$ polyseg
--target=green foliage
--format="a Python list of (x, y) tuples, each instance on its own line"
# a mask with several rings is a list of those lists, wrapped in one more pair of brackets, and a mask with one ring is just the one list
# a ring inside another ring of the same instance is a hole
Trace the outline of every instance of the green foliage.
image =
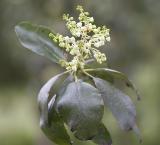
[[(40, 112), (40, 125), (43, 131), (50, 140), (57, 144), (62, 145), (68, 145), (73, 144), (67, 132), (66, 126), (64, 125), (65, 123), (77, 139), (84, 141), (87, 140), (91, 140), (95, 143), (99, 145), (112, 145), (112, 140), (110, 134), (107, 129), (102, 122), (102, 119), (104, 111), (104, 106), (108, 107), (117, 120), (121, 128), (126, 131), (134, 130), (139, 137), (140, 138), (139, 130), (136, 124), (136, 114), (135, 107), (131, 100), (128, 96), (118, 89), (114, 87), (114, 80), (119, 79), (125, 82), (128, 87), (132, 88), (136, 92), (139, 98), (137, 90), (131, 82), (123, 73), (113, 70), (106, 68), (95, 68), (86, 61), (83, 61), (85, 67), (76, 67), (76, 69), (68, 69), (64, 72), (55, 76), (48, 81), (42, 88), (38, 96), (38, 100)], [(23, 22), (15, 27), (16, 33), (22, 45), (36, 53), (47, 57), (53, 61), (57, 63), (61, 62), (65, 59), (63, 53), (64, 55), (62, 48), (56, 46), (53, 41), (48, 36), (52, 33), (49, 29), (42, 26), (38, 26), (27, 22)], [(50, 95), (51, 88), (55, 86), (62, 77), (64, 80), (59, 89), (56, 93), (55, 91), (53, 96)], [(85, 77), (87, 77), (92, 81), (85, 82)], [(79, 59), (78, 63), (82, 61)], [(83, 58), (83, 55), (80, 57)], [(77, 53), (74, 55), (78, 55)]]
[(63, 119), (71, 129), (74, 133), (76, 137), (82, 140), (87, 140), (93, 137), (97, 132), (97, 128), (98, 128), (100, 123), (103, 116), (103, 102), (101, 96), (101, 95), (96, 88), (89, 84), (81, 81), (81, 80), (76, 81), (78, 82), (73, 82), (68, 84), (64, 91), (62, 95), (57, 97), (56, 106), (57, 109), (60, 114), (63, 114)]
[(138, 91), (134, 84), (132, 83), (124, 73), (114, 70), (106, 68), (98, 68), (94, 69), (86, 69), (86, 71), (91, 73), (92, 74), (97, 77), (99, 77), (105, 80), (113, 83), (114, 80), (117, 79), (121, 80), (125, 83), (127, 87), (130, 87), (134, 92), (135, 90), (136, 96), (137, 94), (137, 99), (140, 100), (140, 96)]
[(136, 114), (136, 112), (135, 107), (130, 98), (130, 97), (125, 94), (118, 89), (116, 88), (110, 83), (104, 80), (98, 78), (94, 78), (94, 79), (96, 86), (100, 91), (102, 95), (102, 97), (106, 106), (109, 107), (109, 108), (117, 120), (119, 124), (122, 129), (128, 131), (133, 129), (138, 136), (140, 137), (140, 135), (139, 131), (135, 122)]
[(111, 145), (112, 144), (112, 140), (110, 134), (107, 129), (104, 125), (105, 124), (101, 124), (98, 129), (97, 135), (95, 135), (93, 139), (92, 139), (94, 143), (98, 144), (99, 145)]
[(56, 81), (63, 75), (65, 74), (63, 73), (58, 75), (57, 75), (52, 78), (44, 85), (40, 91), (39, 95), (38, 96), (38, 101), (40, 112), (40, 125), (43, 131), (46, 135), (47, 137), (53, 141), (58, 144), (64, 145), (68, 145), (71, 144), (70, 141), (70, 139), (64, 126), (63, 122), (60, 117), (58, 113), (56, 111), (54, 107), (55, 98), (56, 96), (54, 95), (49, 102), (49, 94), (51, 87), (55, 85)]
[(23, 22), (19, 24), (18, 24), (15, 28), (16, 33), (21, 43), (24, 47), (29, 49), (38, 54), (42, 56), (44, 56), (48, 58), (54, 62), (59, 63), (58, 59), (65, 59), (64, 54), (64, 52), (56, 46), (56, 45), (48, 36), (48, 34), (52, 32), (53, 33), (51, 30), (46, 27), (42, 26), (38, 26), (29, 22)]

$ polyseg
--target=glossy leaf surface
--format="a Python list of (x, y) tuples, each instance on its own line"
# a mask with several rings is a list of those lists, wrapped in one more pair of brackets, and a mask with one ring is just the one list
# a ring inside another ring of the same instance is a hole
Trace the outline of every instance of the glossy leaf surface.
[(42, 56), (44, 56), (48, 58), (54, 62), (59, 63), (59, 59), (65, 59), (64, 56), (62, 49), (56, 46), (53, 41), (49, 38), (49, 33), (51, 33), (51, 30), (46, 27), (42, 26), (40, 26), (27, 22), (22, 22), (16, 26), (15, 29), (17, 35), (19, 39), (19, 40), (24, 47), (29, 49), (38, 54)]
[(102, 99), (101, 95), (96, 88), (89, 84), (78, 80), (77, 82), (73, 82), (68, 85), (61, 95), (62, 96), (58, 96), (56, 103), (56, 107), (58, 111), (72, 131), (77, 138), (81, 140), (87, 140), (94, 136), (96, 134), (97, 130), (98, 127), (103, 115), (103, 110), (104, 108)]
[(54, 104), (56, 95), (52, 97), (52, 98), (49, 103), (49, 93), (51, 88), (64, 73), (57, 75), (49, 80), (42, 88), (38, 96), (38, 100), (40, 112), (40, 125), (43, 131), (47, 137), (55, 143), (59, 145), (69, 145), (71, 144), (70, 139), (64, 126), (64, 124), (59, 115), (56, 111), (54, 107)]

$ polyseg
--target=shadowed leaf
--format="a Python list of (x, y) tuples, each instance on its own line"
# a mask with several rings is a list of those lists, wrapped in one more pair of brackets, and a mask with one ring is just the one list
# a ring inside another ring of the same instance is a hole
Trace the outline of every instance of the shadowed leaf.
[(47, 137), (55, 143), (61, 145), (71, 145), (70, 137), (68, 135), (66, 130), (64, 126), (64, 124), (59, 115), (56, 111), (54, 107), (54, 104), (56, 95), (54, 95), (51, 99), (49, 103), (49, 93), (52, 86), (54, 86), (54, 85), (61, 76), (65, 74), (66, 73), (62, 73), (60, 74), (59, 74), (50, 79), (42, 88), (39, 93), (38, 97), (38, 101), (40, 110), (40, 125), (43, 131)]
[(77, 82), (73, 82), (68, 85), (61, 95), (57, 97), (56, 103), (56, 107), (58, 111), (72, 131), (77, 138), (81, 140), (87, 140), (94, 136), (96, 134), (97, 130), (98, 127), (103, 115), (103, 111), (104, 107), (103, 106), (103, 102), (101, 96), (96, 88), (95, 88), (89, 84), (78, 80)]
[(125, 94), (118, 89), (116, 88), (110, 83), (99, 78), (94, 78), (95, 83), (97, 87), (100, 91), (102, 95), (105, 105), (109, 108), (117, 120), (119, 124), (122, 129), (128, 131), (133, 129), (140, 138), (140, 133), (138, 127), (137, 129), (136, 120), (136, 112), (135, 107), (130, 98), (130, 97)]
[(94, 142), (99, 145), (111, 145), (112, 144), (112, 140), (110, 134), (107, 129), (104, 125), (105, 124), (101, 124), (99, 127), (97, 135), (92, 139), (93, 141)]
[(134, 84), (132, 83), (124, 73), (114, 70), (106, 68), (97, 68), (95, 69), (87, 69), (85, 70), (91, 73), (89, 74), (92, 74), (96, 76), (97, 77), (101, 78), (110, 82), (112, 82), (115, 80), (113, 79), (118, 79), (124, 81), (127, 86), (128, 87), (129, 87), (134, 90), (137, 96), (137, 99), (140, 100), (140, 96), (138, 91)]

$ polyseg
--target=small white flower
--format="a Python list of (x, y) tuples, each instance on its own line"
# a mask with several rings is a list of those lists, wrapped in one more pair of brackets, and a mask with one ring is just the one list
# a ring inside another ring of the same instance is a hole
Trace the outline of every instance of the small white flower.
[(81, 27), (81, 29), (83, 32), (87, 31), (87, 27), (86, 26), (82, 26), (84, 27)]
[(66, 40), (64, 41), (69, 42), (70, 38), (67, 36), (63, 38)]
[(99, 43), (99, 47), (104, 45), (105, 44), (104, 41), (100, 41)]
[(100, 31), (98, 29), (94, 29), (93, 31), (94, 33), (98, 33)]
[(71, 26), (76, 25), (76, 21), (72, 21), (70, 22)]
[(72, 61), (73, 66), (74, 65), (77, 64), (78, 61), (75, 57)]
[(77, 25), (77, 27), (82, 27), (82, 23), (80, 22), (78, 22)]
[(84, 44), (86, 45), (85, 46), (89, 48), (91, 47), (91, 43), (89, 42)]
[(109, 42), (111, 41), (111, 38), (109, 36), (105, 39)]
[(90, 22), (87, 26), (88, 30), (92, 30), (92, 24)]
[(81, 36), (81, 32), (79, 31), (77, 31), (76, 34), (77, 37), (80, 37)]
[(59, 41), (63, 41), (63, 36), (61, 35), (58, 36)]
[(72, 69), (75, 73), (77, 70), (77, 66), (75, 64), (73, 67), (72, 65)]
[(70, 41), (71, 39), (71, 43), (75, 43), (75, 38), (73, 37), (71, 37)]
[(100, 36), (102, 37), (99, 37), (100, 41), (105, 41), (105, 37), (104, 36)]
[(70, 20), (73, 20), (75, 18), (71, 17), (70, 16)]
[(101, 43), (98, 42), (94, 43), (94, 46), (98, 48), (99, 46), (100, 48), (100, 44)]
[(91, 21), (89, 22), (94, 22), (94, 18), (92, 17), (91, 16), (89, 20)]
[(65, 43), (63, 42), (61, 43), (59, 43), (60, 48), (61, 47), (65, 47)]

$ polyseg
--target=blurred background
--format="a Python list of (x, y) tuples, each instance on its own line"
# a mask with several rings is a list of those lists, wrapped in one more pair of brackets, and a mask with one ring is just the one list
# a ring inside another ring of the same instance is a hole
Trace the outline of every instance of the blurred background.
[[(95, 19), (97, 25), (107, 25), (111, 30), (111, 43), (105, 47), (105, 48), (111, 68), (121, 71), (127, 74), (132, 81), (136, 84), (140, 91), (142, 98), (141, 102), (137, 102), (134, 96), (132, 97), (137, 107), (137, 121), (142, 133), (143, 139), (142, 145), (160, 145), (160, 140), (159, 136), (160, 130), (160, 48), (160, 0), (0, 0), (0, 145), (51, 145), (52, 143), (44, 136), (39, 127), (39, 116), (37, 104), (37, 94), (43, 83), (60, 71), (59, 67), (48, 60), (29, 51), (21, 46), (16, 37), (14, 30), (14, 26), (18, 23), (25, 20), (38, 24), (49, 26), (55, 31), (67, 35), (64, 23), (61, 18), (61, 17), (64, 12), (75, 16), (77, 15), (75, 8), (77, 4), (82, 4), (91, 14)], [(127, 133), (121, 131), (111, 113), (108, 111), (104, 119), (105, 124), (111, 133), (113, 140), (113, 145), (135, 145), (139, 144), (137, 139), (133, 132)], [(85, 145), (92, 145), (88, 141)], [(75, 145), (81, 145), (78, 141)]]

